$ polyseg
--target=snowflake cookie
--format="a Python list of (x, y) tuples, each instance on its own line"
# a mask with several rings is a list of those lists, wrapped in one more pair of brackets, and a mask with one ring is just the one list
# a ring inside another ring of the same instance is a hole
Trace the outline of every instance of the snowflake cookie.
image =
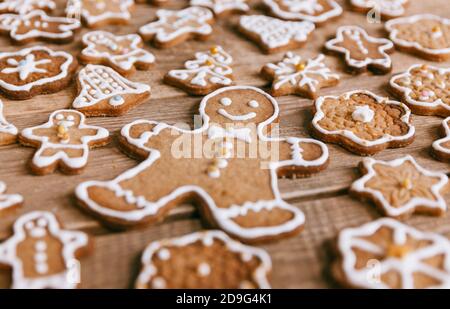
[(103, 31), (93, 31), (85, 34), (82, 39), (83, 43), (86, 47), (82, 51), (80, 57), (81, 61), (85, 63), (101, 64), (112, 67), (116, 71), (123, 75), (129, 75), (134, 73), (135, 69), (146, 70), (153, 66), (155, 59), (153, 54), (143, 49), (143, 42), (139, 35), (135, 34), (130, 34), (121, 36), (117, 36), (109, 32)]
[(405, 219), (414, 213), (422, 213), (436, 215), (442, 215), (447, 209), (446, 203), (441, 194), (448, 190), (448, 178), (444, 172), (432, 172), (418, 165), (412, 156), (408, 155), (404, 157), (390, 161), (384, 161), (367, 158), (360, 163), (360, 170), (364, 176), (353, 183), (350, 190), (352, 194), (358, 197), (371, 200), (382, 212), (386, 216)]
[(62, 51), (55, 51), (43, 46), (32, 47), (13, 52), (6, 52), (0, 53), (0, 92), (4, 95), (11, 99), (18, 99), (16, 100), (28, 99), (39, 94), (45, 94), (57, 92), (68, 86), (72, 79), (78, 65), (76, 59), (69, 53)]
[(32, 172), (38, 175), (44, 175), (54, 172), (59, 167), (64, 173), (71, 174), (79, 174), (87, 164), (90, 149), (106, 145), (110, 142), (109, 132), (104, 128), (85, 124), (85, 117), (82, 113), (72, 110), (57, 110), (50, 115), (49, 121), (41, 125), (24, 129), (19, 136), (19, 140), (22, 145), (38, 148), (32, 159), (30, 164)]
[(399, 17), (404, 15), (408, 4), (410, 0), (350, 0), (351, 8), (355, 11), (365, 13), (372, 13), (374, 17), (380, 17), (383, 19), (390, 19)]
[(325, 43), (325, 47), (328, 51), (342, 55), (349, 71), (353, 73), (360, 73), (364, 72), (368, 69), (377, 74), (386, 74), (392, 70), (392, 62), (391, 57), (387, 54), (392, 52), (394, 48), (393, 43), (389, 40), (382, 38), (376, 38), (368, 35), (364, 29), (357, 26), (342, 26), (337, 29), (337, 37)]
[(143, 289), (182, 288), (190, 289), (194, 288), (223, 289), (233, 289), (270, 288), (268, 277), (271, 271), (271, 260), (266, 251), (255, 247), (250, 247), (232, 239), (222, 232), (215, 230), (198, 232), (175, 238), (152, 242), (147, 247), (142, 256), (142, 269), (136, 281), (136, 288)]
[(264, 0), (263, 3), (275, 17), (287, 20), (300, 20), (309, 21), (314, 23), (320, 25), (331, 19), (335, 18), (341, 15), (343, 11), (341, 6), (334, 0)]
[(220, 46), (214, 46), (207, 52), (199, 52), (195, 54), (195, 60), (186, 61), (184, 69), (174, 70), (169, 71), (165, 76), (164, 81), (169, 84), (180, 88), (193, 95), (205, 95), (221, 87), (232, 85), (232, 74), (233, 70), (230, 66), (233, 61), (232, 57)]
[(56, 5), (54, 1), (50, 0), (5, 0), (0, 3), (0, 14), (5, 13), (13, 13), (23, 15), (35, 10), (41, 10), (49, 12), (56, 9)]
[(298, 22), (290, 21), (286, 21), (262, 15), (246, 15), (241, 17), (238, 28), (246, 36), (257, 43), (265, 53), (275, 53), (280, 51), (298, 48), (305, 44), (309, 36), (315, 28), (313, 23), (306, 21)]
[(275, 96), (280, 96), (292, 94), (296, 94), (313, 99), (316, 97), (317, 93), (320, 88), (329, 87), (337, 85), (339, 81), (339, 75), (332, 72), (324, 63), (324, 55), (320, 55), (314, 58), (304, 60), (299, 56), (292, 52), (288, 52), (281, 61), (275, 64), (271, 63), (267, 64), (262, 68), (261, 73), (264, 77), (272, 82), (271, 94)]
[[(23, 198), (21, 195), (17, 194), (7, 194), (5, 193), (7, 188), (5, 183), (2, 181), (0, 181), (0, 218), (2, 213), (2, 212), (8, 210), (21, 206), (23, 202)], [(1, 259), (0, 262), (1, 264)]]
[[(300, 231), (304, 223), (304, 215), (299, 209), (288, 204), (280, 197), (277, 180), (279, 176), (291, 176), (305, 177), (324, 169), (328, 161), (328, 150), (324, 143), (311, 139), (291, 137), (284, 138), (270, 137), (265, 134), (279, 117), (279, 107), (275, 99), (260, 89), (248, 86), (233, 86), (219, 89), (203, 98), (200, 104), (200, 114), (202, 118), (202, 126), (193, 130), (188, 130), (149, 120), (137, 120), (122, 128), (120, 142), (126, 154), (145, 159), (142, 163), (110, 181), (87, 181), (77, 186), (76, 195), (80, 206), (86, 209), (108, 224), (125, 228), (158, 222), (166, 217), (169, 210), (183, 202), (194, 201), (208, 222), (241, 240), (248, 242), (267, 241), (294, 234)], [(181, 149), (181, 144), (194, 147)]]
[(429, 65), (416, 64), (410, 67), (406, 72), (393, 76), (389, 83), (389, 87), (392, 93), (398, 97), (411, 109), (413, 113), (421, 115), (436, 115), (444, 117), (450, 116), (450, 68), (440, 68)]
[(444, 161), (449, 161), (450, 159), (450, 117), (447, 117), (446, 119), (442, 121), (441, 133), (444, 137), (433, 142), (432, 147), (432, 155), (439, 160)]
[(354, 228), (345, 228), (339, 233), (337, 244), (338, 258), (334, 265), (332, 273), (337, 281), (345, 287), (377, 289), (384, 288), (402, 289), (435, 288), (450, 288), (450, 243), (447, 238), (437, 234), (421, 231), (390, 218), (382, 218)]
[(214, 17), (212, 13), (209, 9), (202, 7), (190, 7), (180, 10), (169, 10), (161, 9), (156, 12), (158, 20), (143, 26), (139, 29), (139, 34), (147, 41), (152, 41), (155, 46), (159, 48), (166, 48), (174, 46), (192, 38), (200, 40), (207, 40), (212, 33), (213, 29), (211, 25), (214, 21)]
[(7, 33), (14, 43), (23, 44), (39, 40), (54, 43), (66, 43), (70, 42), (74, 39), (75, 31), (81, 27), (80, 23), (77, 19), (64, 17), (55, 17), (49, 16), (43, 11), (37, 10), (24, 15), (8, 14), (0, 14), (0, 32)]
[(0, 146), (7, 145), (11, 144), (16, 142), (18, 132), (17, 128), (6, 120), (3, 114), (3, 103), (0, 99)]
[(450, 19), (430, 14), (420, 14), (412, 16), (399, 18), (388, 21), (385, 25), (386, 30), (390, 33), (389, 37), (395, 44), (396, 48), (402, 51), (408, 52), (428, 60), (435, 61), (445, 61), (450, 59)]
[(19, 289), (66, 289), (75, 288), (79, 285), (80, 271), (78, 258), (88, 253), (90, 248), (89, 237), (83, 232), (64, 230), (53, 213), (44, 211), (34, 211), (25, 214), (18, 218), (13, 226), (13, 235), (0, 244), (0, 264), (12, 269), (12, 288)]
[(233, 13), (244, 13), (250, 10), (246, 0), (190, 0), (190, 6), (199, 6), (206, 7), (210, 9), (214, 12), (215, 16), (220, 17), (226, 16)]
[(361, 90), (350, 91), (339, 96), (326, 96), (320, 97), (315, 101), (314, 106), (315, 113), (312, 123), (313, 133), (320, 139), (326, 142), (339, 144), (348, 150), (360, 155), (372, 155), (387, 148), (394, 148), (406, 146), (413, 142), (415, 132), (415, 128), (410, 124), (410, 111), (407, 106), (402, 103), (378, 96), (369, 91)]

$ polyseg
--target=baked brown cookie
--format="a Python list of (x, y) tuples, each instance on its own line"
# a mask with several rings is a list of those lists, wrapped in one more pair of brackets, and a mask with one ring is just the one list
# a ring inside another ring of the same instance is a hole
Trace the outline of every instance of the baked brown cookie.
[(441, 135), (445, 136), (444, 137), (433, 142), (431, 149), (432, 151), (432, 155), (439, 160), (444, 161), (449, 161), (450, 159), (450, 117), (448, 117), (442, 121), (441, 131)]
[(369, 13), (371, 17), (375, 19), (379, 18), (385, 20), (399, 17), (405, 15), (407, 5), (409, 4), (409, 0), (349, 0), (352, 10), (366, 14)]
[(23, 198), (21, 195), (17, 194), (7, 194), (6, 191), (7, 188), (5, 183), (2, 181), (0, 181), (0, 217), (1, 217), (3, 213), (14, 208), (19, 207), (23, 204)]
[(190, 0), (190, 6), (200, 6), (208, 8), (212, 10), (215, 16), (219, 18), (222, 17), (227, 16), (234, 13), (244, 13), (249, 11), (250, 9), (249, 5), (247, 4), (248, 0)]
[(5, 0), (0, 3), (0, 14), (7, 13), (12, 13), (16, 14), (23, 15), (35, 10), (42, 10), (48, 12), (50, 12), (56, 9), (56, 3), (51, 0)]
[(3, 114), (3, 103), (0, 99), (0, 146), (7, 145), (11, 144), (16, 142), (18, 132), (17, 128), (6, 120)]

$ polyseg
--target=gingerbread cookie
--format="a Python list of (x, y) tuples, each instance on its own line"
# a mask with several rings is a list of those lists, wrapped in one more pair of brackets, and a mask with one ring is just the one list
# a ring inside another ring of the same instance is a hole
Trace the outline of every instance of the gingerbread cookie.
[(331, 143), (336, 143), (350, 151), (360, 155), (372, 155), (387, 148), (394, 148), (407, 146), (414, 141), (415, 128), (410, 123), (410, 111), (407, 106), (399, 102), (390, 100), (376, 95), (369, 91), (359, 90), (343, 93), (341, 96), (324, 96), (317, 99), (314, 104), (314, 110), (315, 114), (312, 123), (313, 134), (323, 141)]
[(357, 26), (342, 26), (337, 29), (337, 37), (325, 43), (325, 47), (328, 51), (340, 54), (344, 57), (345, 62), (349, 71), (353, 73), (361, 73), (370, 70), (376, 74), (386, 74), (392, 70), (392, 60), (388, 54), (392, 52), (394, 47), (392, 42), (383, 38), (376, 38), (368, 35), (364, 29)]
[(215, 16), (219, 17), (223, 17), (233, 13), (244, 13), (250, 10), (246, 0), (190, 0), (190, 6), (199, 6), (206, 7), (212, 10)]
[(180, 237), (153, 242), (147, 246), (142, 256), (142, 269), (136, 281), (136, 288), (143, 289), (181, 288), (186, 289), (200, 288), (215, 289), (233, 289), (270, 288), (268, 277), (271, 271), (271, 260), (268, 254), (264, 250), (254, 247), (247, 246), (233, 240), (221, 231), (202, 231)]
[(116, 71), (123, 75), (129, 75), (134, 73), (135, 69), (146, 70), (153, 66), (155, 59), (153, 54), (143, 49), (142, 39), (137, 34), (130, 34), (121, 36), (117, 36), (109, 32), (103, 31), (93, 31), (85, 34), (82, 39), (83, 43), (86, 47), (82, 51), (80, 57), (81, 61), (85, 63), (102, 64), (112, 67)]
[(350, 190), (352, 194), (360, 198), (371, 200), (381, 211), (384, 215), (392, 217), (405, 219), (414, 213), (422, 213), (434, 215), (442, 215), (447, 209), (446, 203), (441, 194), (448, 190), (448, 178), (445, 173), (439, 172), (433, 172), (426, 169), (417, 164), (413, 157), (408, 155), (401, 158), (390, 161), (384, 161), (367, 158), (361, 162), (360, 167), (361, 172), (364, 176), (353, 183)]
[(450, 117), (447, 117), (446, 119), (442, 121), (442, 124), (441, 133), (444, 137), (433, 142), (432, 147), (432, 155), (439, 160), (444, 161), (449, 161), (450, 159)]
[(80, 28), (81, 24), (77, 19), (64, 17), (53, 17), (49, 16), (43, 11), (37, 10), (24, 15), (8, 14), (0, 14), (0, 32), (7, 33), (13, 42), (20, 44), (24, 44), (35, 41), (45, 41), (53, 43), (66, 43), (71, 42), (74, 38), (74, 31)]
[(450, 68), (440, 68), (428, 65), (422, 65), (418, 64), (410, 67), (406, 72), (393, 76), (389, 83), (389, 87), (392, 93), (398, 97), (411, 109), (413, 113), (421, 115), (436, 115), (444, 117), (450, 116)]
[(119, 24), (127, 24), (131, 18), (130, 10), (134, 7), (134, 0), (73, 0), (68, 2), (66, 9), (66, 14), (73, 16), (80, 15), (86, 25), (91, 28), (95, 28), (112, 24), (114, 25)]
[(380, 17), (385, 20), (399, 17), (405, 15), (406, 7), (410, 0), (350, 0), (351, 7), (354, 11), (361, 12), (365, 14), (373, 11), (374, 16)]
[(271, 94), (275, 96), (280, 96), (292, 94), (296, 94), (313, 99), (316, 97), (317, 93), (320, 88), (329, 87), (337, 85), (339, 81), (339, 75), (332, 72), (324, 63), (324, 55), (320, 55), (314, 58), (304, 60), (299, 56), (292, 52), (288, 52), (281, 61), (275, 64), (271, 63), (267, 64), (262, 68), (261, 73), (268, 80), (272, 81)]
[(3, 114), (3, 103), (0, 99), (0, 146), (7, 145), (11, 144), (16, 142), (18, 132), (17, 128), (6, 120)]
[(142, 103), (150, 97), (151, 87), (145, 84), (133, 82), (123, 77), (111, 68), (100, 65), (93, 65), (89, 64), (78, 73), (77, 83), (78, 89), (78, 95), (72, 103), (72, 107), (82, 112), (88, 116), (119, 116), (124, 114), (130, 109)]
[(55, 51), (43, 46), (32, 47), (13, 52), (6, 52), (0, 53), (0, 92), (9, 98), (19, 100), (28, 99), (39, 94), (47, 94), (57, 92), (63, 89), (69, 85), (78, 66), (76, 59), (69, 53), (62, 51)]
[(158, 20), (143, 26), (139, 29), (139, 34), (147, 41), (152, 41), (155, 46), (159, 48), (165, 48), (172, 47), (190, 39), (205, 40), (209, 38), (212, 33), (213, 29), (211, 25), (215, 21), (212, 13), (209, 9), (201, 7), (190, 7), (180, 10), (169, 10), (161, 9), (156, 12)]
[(263, 51), (267, 53), (274, 53), (286, 50), (298, 48), (305, 44), (309, 36), (315, 28), (314, 24), (306, 21), (298, 22), (286, 21), (262, 15), (245, 15), (240, 18), (239, 27), (238, 27), (241, 32), (250, 39), (258, 44)]
[(7, 194), (5, 193), (7, 188), (5, 183), (2, 181), (0, 181), (0, 217), (2, 213), (2, 212), (8, 210), (21, 206), (23, 202), (23, 198), (21, 195), (17, 194)]
[(334, 0), (264, 0), (263, 3), (269, 10), (271, 14), (278, 18), (296, 21), (303, 20), (312, 22), (318, 25), (322, 24), (341, 15), (343, 11), (341, 6)]
[(445, 18), (430, 14), (420, 14), (417, 15), (390, 20), (385, 25), (386, 30), (390, 33), (389, 37), (395, 44), (396, 48), (402, 51), (408, 52), (428, 60), (437, 61), (445, 61), (450, 59), (450, 19)]
[(5, 13), (13, 13), (23, 15), (35, 10), (43, 10), (48, 12), (53, 11), (56, 7), (55, 1), (50, 0), (5, 0), (0, 3), (0, 14)]
[(193, 95), (205, 95), (219, 88), (231, 85), (232, 83), (232, 74), (233, 70), (230, 66), (233, 61), (232, 57), (219, 46), (214, 46), (207, 52), (199, 52), (195, 54), (196, 59), (185, 62), (185, 69), (173, 70), (169, 71), (164, 77), (164, 81), (168, 84), (178, 87)]
[(346, 228), (339, 233), (337, 244), (338, 258), (334, 265), (332, 273), (337, 281), (343, 286), (355, 288), (391, 288), (396, 289), (443, 288), (450, 289), (450, 243), (448, 239), (440, 235), (421, 231), (390, 218), (382, 218), (354, 228)]
[(33, 211), (21, 216), (13, 225), (14, 234), (0, 245), (0, 264), (12, 268), (12, 288), (19, 289), (42, 289), (46, 288), (61, 289), (76, 288), (80, 281), (80, 270), (78, 258), (88, 253), (89, 249), (89, 237), (83, 232), (64, 230), (53, 213), (44, 211)]
[(34, 147), (38, 149), (34, 155), (30, 164), (32, 172), (38, 175), (44, 175), (54, 172), (56, 168), (60, 167), (63, 172), (69, 174), (79, 174), (88, 163), (89, 149), (106, 145), (110, 140), (109, 132), (104, 128), (85, 124), (85, 117), (82, 113), (72, 110), (57, 110), (50, 115), (49, 121), (41, 125), (24, 129), (19, 136), (20, 143), (26, 146)]
[[(248, 86), (233, 86), (219, 89), (205, 97), (200, 104), (200, 114), (202, 118), (202, 127), (191, 131), (148, 120), (136, 120), (121, 129), (121, 144), (127, 154), (146, 160), (111, 181), (90, 181), (80, 184), (75, 191), (80, 205), (110, 225), (122, 227), (150, 224), (163, 219), (169, 210), (182, 202), (195, 201), (207, 221), (239, 239), (247, 242), (266, 241), (294, 234), (300, 230), (304, 223), (304, 215), (299, 209), (290, 205), (281, 199), (277, 182), (277, 176), (293, 176), (304, 177), (324, 169), (328, 160), (328, 150), (324, 144), (313, 139), (289, 137), (285, 138), (269, 137), (265, 134), (278, 117), (279, 107), (275, 99), (259, 89)], [(195, 147), (180, 150), (180, 143)]]

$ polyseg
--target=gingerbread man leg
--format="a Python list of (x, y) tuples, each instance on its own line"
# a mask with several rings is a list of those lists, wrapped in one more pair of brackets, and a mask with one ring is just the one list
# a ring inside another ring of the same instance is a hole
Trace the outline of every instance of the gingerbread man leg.
[(87, 147), (66, 147), (62, 148), (46, 147), (40, 147), (33, 157), (31, 166), (33, 170), (36, 174), (45, 174), (50, 173), (54, 171), (59, 167), (63, 170), (68, 173), (75, 172), (84, 167), (86, 163), (88, 155), (88, 151)]

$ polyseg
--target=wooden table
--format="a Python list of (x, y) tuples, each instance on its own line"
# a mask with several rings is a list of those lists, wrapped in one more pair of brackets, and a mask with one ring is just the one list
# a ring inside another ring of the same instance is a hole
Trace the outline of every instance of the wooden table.
[[(22, 194), (26, 200), (24, 206), (16, 211), (0, 218), (0, 239), (8, 238), (11, 225), (20, 214), (34, 210), (46, 210), (54, 212), (69, 229), (83, 230), (92, 236), (95, 246), (93, 253), (81, 262), (82, 281), (81, 286), (85, 288), (128, 288), (132, 286), (140, 265), (140, 253), (149, 242), (167, 237), (178, 236), (202, 229), (197, 211), (190, 205), (180, 206), (162, 223), (143, 229), (124, 232), (113, 232), (101, 226), (98, 221), (81, 211), (74, 202), (74, 188), (81, 182), (88, 180), (109, 180), (126, 170), (136, 165), (136, 161), (128, 157), (119, 150), (116, 139), (108, 146), (91, 151), (88, 167), (80, 176), (68, 176), (58, 173), (42, 177), (31, 175), (26, 165), (35, 150), (16, 144), (0, 148), (1, 167), (0, 178), (8, 184), (8, 192)], [(356, 166), (361, 158), (333, 145), (329, 145), (331, 162), (327, 170), (311, 178), (294, 180), (280, 179), (280, 187), (284, 198), (304, 212), (307, 220), (305, 230), (298, 236), (262, 246), (270, 253), (273, 262), (272, 287), (277, 288), (325, 288), (334, 286), (327, 273), (330, 258), (326, 244), (335, 237), (340, 229), (365, 223), (380, 217), (372, 205), (355, 200), (347, 195), (347, 189), (358, 176)], [(258, 74), (261, 66), (270, 61), (278, 61), (283, 53), (268, 56), (261, 53), (257, 46), (237, 33), (235, 29), (239, 16), (220, 20), (215, 26), (214, 36), (207, 42), (190, 41), (167, 50), (158, 50), (147, 45), (157, 58), (156, 67), (149, 71), (139, 71), (130, 78), (152, 85), (152, 98), (122, 117), (92, 118), (87, 121), (91, 124), (103, 126), (116, 136), (122, 126), (136, 119), (143, 118), (171, 123), (180, 122), (193, 123), (193, 116), (198, 113), (198, 107), (201, 97), (192, 97), (177, 89), (162, 83), (162, 77), (170, 69), (179, 68), (197, 51), (206, 50), (214, 44), (221, 44), (234, 58), (234, 74), (237, 85), (252, 85), (267, 90), (269, 85)], [(57, 109), (68, 108), (76, 94), (74, 82), (69, 88), (52, 95), (42, 95), (26, 101), (13, 101), (3, 98), (6, 118), (20, 129), (40, 124), (47, 121), (49, 113)], [(375, 155), (379, 159), (392, 159), (405, 154), (412, 154), (420, 164), (431, 169), (450, 172), (449, 164), (436, 161), (429, 154), (430, 144), (439, 137), (438, 130), (442, 120), (437, 117), (412, 116), (417, 132), (416, 141), (406, 148), (387, 150)], [(308, 126), (312, 117), (311, 100), (295, 96), (277, 97), (281, 111), (280, 117), (282, 133), (292, 136), (309, 137)], [(362, 26), (375, 36), (384, 36), (382, 24), (368, 24), (365, 15), (348, 11), (347, 1), (340, 1), (346, 10), (342, 17), (316, 30), (313, 38), (304, 48), (295, 51), (305, 57), (312, 57), (320, 52), (327, 37), (333, 36), (338, 25), (357, 24)], [(342, 76), (338, 87), (323, 89), (320, 93), (337, 95), (353, 89), (366, 89), (387, 97), (386, 85), (391, 75), (376, 76), (369, 74), (354, 76), (345, 74), (342, 62), (329, 55), (326, 62)], [(156, 8), (149, 5), (138, 5), (133, 15), (133, 24), (126, 26), (110, 26), (103, 29), (119, 34), (134, 33), (142, 25), (154, 19)], [(440, 233), (450, 237), (450, 214), (440, 218), (414, 216), (406, 222), (418, 228)], [(450, 2), (446, 0), (421, 1), (412, 0), (406, 13), (411, 14), (428, 12), (450, 18)], [(418, 58), (396, 51), (392, 56), (394, 65), (393, 73), (404, 72), (411, 64), (425, 62)], [(80, 37), (88, 30), (84, 27), (72, 44), (50, 46), (57, 50), (66, 50), (76, 55), (81, 51)], [(6, 37), (0, 37), (0, 51), (18, 50)], [(0, 287), (6, 287), (10, 285), (9, 271), (0, 271)], [(182, 8), (188, 1), (177, 0), (173, 8)], [(255, 8), (260, 1), (250, 1)]]

